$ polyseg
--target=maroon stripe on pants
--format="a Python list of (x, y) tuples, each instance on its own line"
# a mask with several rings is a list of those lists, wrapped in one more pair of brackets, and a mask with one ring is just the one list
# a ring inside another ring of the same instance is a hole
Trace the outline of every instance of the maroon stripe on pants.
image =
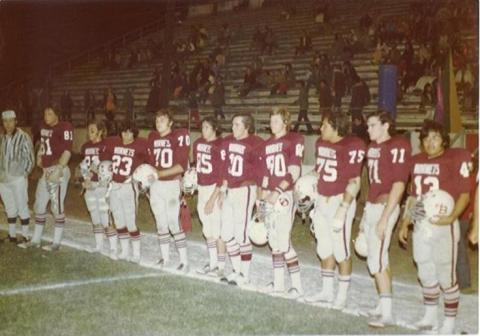
[(131, 184), (134, 196), (135, 210), (135, 214), (137, 214), (137, 206), (138, 208), (137, 199), (137, 193), (133, 184), (133, 183)]
[(247, 186), (247, 191), (248, 189), (247, 195), (247, 199), (245, 216), (244, 225), (244, 237), (243, 242), (247, 242), (247, 224), (249, 220), (248, 216), (248, 212), (250, 200), (250, 186)]
[(454, 286), (455, 284), (456, 261), (455, 250), (454, 224), (452, 223), (450, 226), (451, 240), (451, 244), (452, 244), (451, 248), (452, 252), (451, 273), (451, 286)]
[(62, 214), (63, 212), (61, 208), (61, 198), (60, 200), (61, 194), (61, 184), (60, 182), (58, 189), (58, 197), (57, 195), (58, 201), (58, 206), (59, 214)]
[(346, 231), (346, 219), (344, 220), (343, 231), (343, 240), (345, 252), (346, 258), (348, 258), (348, 250), (347, 246)]

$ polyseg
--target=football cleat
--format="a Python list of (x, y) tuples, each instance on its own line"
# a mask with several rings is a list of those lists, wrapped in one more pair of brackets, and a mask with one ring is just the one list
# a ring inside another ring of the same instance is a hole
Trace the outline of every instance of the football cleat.
[(346, 298), (343, 298), (337, 297), (334, 302), (332, 306), (332, 309), (337, 310), (343, 310), (346, 306), (347, 301)]
[(394, 325), (394, 322), (392, 317), (379, 317), (381, 318), (377, 318), (370, 321), (368, 325), (373, 328), (384, 328), (389, 327)]
[(321, 292), (317, 294), (309, 297), (307, 297), (305, 298), (305, 302), (309, 303), (313, 303), (332, 304), (333, 302), (333, 294), (331, 293), (327, 293)]
[(130, 258), (130, 262), (137, 264), (140, 264), (141, 258), (140, 256), (134, 256)]
[(377, 306), (367, 311), (367, 316), (371, 318), (380, 318), (381, 316), (381, 307), (379, 303)]
[(118, 258), (117, 251), (115, 250), (111, 250), (109, 255), (110, 259), (114, 260), (118, 260)]
[(53, 243), (42, 247), (43, 250), (48, 251), (58, 251), (60, 248), (60, 244)]
[(303, 291), (303, 290), (293, 287), (291, 287), (284, 296), (286, 298), (296, 300), (302, 298), (304, 294)]
[(268, 294), (274, 296), (281, 296), (285, 295), (285, 290), (283, 289), (275, 289), (274, 284), (275, 283), (271, 282), (265, 286), (261, 288), (260, 287), (260, 292), (266, 294)]
[(181, 263), (177, 266), (176, 270), (185, 274), (189, 273), (190, 267), (189, 269), (189, 265), (184, 263)]
[(414, 325), (417, 330), (424, 331), (437, 331), (438, 329), (438, 321), (436, 318), (435, 320), (427, 319), (425, 316), (423, 319), (415, 323)]
[(36, 248), (40, 248), (41, 246), (40, 242), (37, 242), (29, 241), (16, 245), (19, 247), (25, 249), (32, 248), (32, 247)]
[(8, 241), (12, 243), (18, 243), (18, 241), (16, 237), (11, 237), (10, 234), (7, 238)]
[(28, 237), (22, 236), (18, 239), (18, 243), (20, 244), (29, 242), (31, 240)]

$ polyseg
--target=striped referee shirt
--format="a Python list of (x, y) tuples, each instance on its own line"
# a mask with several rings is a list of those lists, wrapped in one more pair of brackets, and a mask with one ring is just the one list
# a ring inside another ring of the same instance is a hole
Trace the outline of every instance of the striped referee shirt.
[(23, 176), (28, 176), (33, 169), (35, 161), (34, 158), (34, 151), (32, 142), (29, 135), (19, 128), (16, 128), (12, 135), (2, 134), (0, 138), (0, 172), (8, 177)]

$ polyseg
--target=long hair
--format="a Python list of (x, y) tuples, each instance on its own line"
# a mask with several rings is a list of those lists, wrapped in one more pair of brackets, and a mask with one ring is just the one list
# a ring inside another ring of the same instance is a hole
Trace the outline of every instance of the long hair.
[(348, 117), (343, 113), (335, 113), (331, 111), (326, 111), (322, 116), (322, 123), (324, 120), (328, 120), (328, 122), (332, 127), (333, 129), (337, 131), (338, 135), (342, 137), (346, 136), (349, 132), (350, 126), (350, 122)]
[(448, 133), (444, 127), (439, 123), (432, 120), (425, 120), (420, 131), (419, 139), (422, 144), (423, 140), (428, 136), (429, 132), (435, 132), (439, 133), (442, 139), (442, 145), (444, 149), (446, 149), (450, 147), (450, 138)]
[(201, 122), (203, 124), (204, 122), (209, 124), (215, 132), (215, 133), (217, 137), (221, 135), (222, 134), (222, 130), (221, 126), (219, 122), (215, 117), (211, 116), (206, 116), (208, 117), (203, 118)]
[(255, 124), (253, 116), (249, 113), (238, 113), (233, 116), (232, 120), (238, 117), (240, 118), (246, 129), (248, 129), (248, 133), (250, 134), (254, 134), (255, 132)]

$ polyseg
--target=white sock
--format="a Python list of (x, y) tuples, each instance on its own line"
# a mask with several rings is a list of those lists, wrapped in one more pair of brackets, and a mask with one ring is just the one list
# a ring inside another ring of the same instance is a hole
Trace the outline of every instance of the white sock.
[(21, 226), (22, 228), (22, 233), (23, 237), (27, 238), (29, 233), (29, 226), (27, 225), (23, 225)]
[(425, 309), (425, 314), (423, 320), (431, 322), (433, 322), (437, 321), (438, 317), (437, 315), (438, 313), (438, 305), (424, 305)]
[(135, 239), (133, 240), (132, 241), (132, 249), (133, 257), (137, 259), (140, 259), (141, 251), (140, 246), (141, 248), (140, 239)]
[(169, 243), (165, 244), (160, 244), (160, 248), (162, 257), (163, 258), (165, 262), (169, 261), (169, 247), (170, 249)]
[(207, 245), (209, 256), (209, 263), (210, 269), (216, 268), (218, 259), (217, 252), (216, 239), (212, 239), (214, 240), (207, 240)]
[(244, 276), (244, 277), (248, 279), (249, 277), (249, 272), (251, 261), (249, 260), (241, 260), (241, 272)]
[(40, 225), (36, 224), (34, 228), (34, 235), (33, 233), (32, 243), (40, 243), (40, 242), (42, 235), (44, 227), (44, 225)]
[(347, 299), (348, 291), (350, 283), (351, 276), (349, 275), (339, 275), (338, 278), (339, 281), (338, 286), (337, 300), (345, 301)]
[(449, 334), (453, 333), (453, 332), (455, 328), (455, 317), (449, 316), (445, 316), (442, 327), (442, 332), (449, 333)]
[(224, 270), (225, 268), (225, 263), (226, 255), (224, 254), (218, 254), (218, 251), (217, 254), (217, 263), (218, 267), (220, 270)]
[(290, 273), (292, 287), (293, 287), (300, 291), (304, 291), (303, 290), (301, 282), (300, 272), (293, 272), (295, 273)]
[(273, 278), (274, 290), (277, 291), (283, 292), (285, 289), (284, 279), (285, 269), (284, 271), (285, 266), (285, 262), (284, 258), (283, 253), (273, 253), (272, 255), (273, 271)]
[(180, 247), (182, 248), (178, 248), (179, 255), (180, 257), (180, 262), (186, 265), (188, 264), (187, 249), (186, 247)]
[(13, 238), (17, 237), (16, 236), (16, 224), (14, 223), (8, 225), (9, 229), (9, 236)]
[(334, 275), (334, 271), (332, 270), (322, 270), (322, 292), (326, 294), (334, 296), (333, 295), (333, 291)]
[(120, 243), (122, 251), (121, 252), (121, 257), (124, 258), (128, 258), (129, 254), (129, 237), (125, 238), (120, 239)]
[(64, 227), (62, 226), (55, 226), (54, 231), (53, 245), (54, 244), (59, 245), (61, 241), (63, 233)]
[(392, 296), (389, 292), (388, 294), (381, 294), (380, 297), (380, 301), (381, 313), (383, 318), (392, 318)]
[(241, 272), (241, 262), (240, 255), (236, 255), (238, 256), (230, 256), (230, 260), (232, 265), (233, 271), (237, 273)]
[(111, 251), (116, 253), (117, 249), (118, 239), (118, 237), (116, 233), (109, 236), (110, 250)]
[(100, 251), (104, 250), (103, 249), (103, 233), (95, 233), (96, 248)]

